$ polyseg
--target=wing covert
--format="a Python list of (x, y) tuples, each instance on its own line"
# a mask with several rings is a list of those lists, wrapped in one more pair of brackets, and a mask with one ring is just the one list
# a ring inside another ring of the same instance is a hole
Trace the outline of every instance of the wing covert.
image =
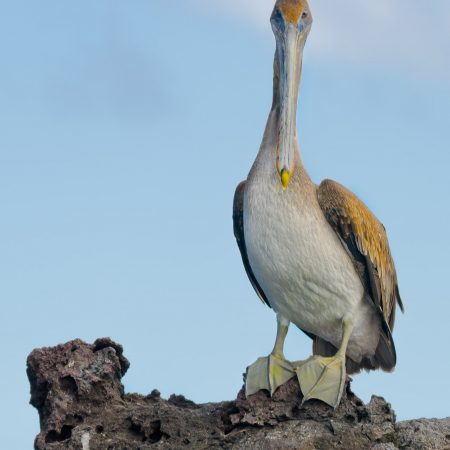
[(403, 312), (403, 305), (399, 293), (396, 270), (393, 262), (385, 229), (375, 216), (359, 198), (343, 186), (332, 180), (324, 180), (318, 188), (318, 200), (326, 218), (340, 239), (353, 261), (363, 283), (375, 304), (379, 307), (391, 331), (394, 325), (396, 306), (397, 302)]

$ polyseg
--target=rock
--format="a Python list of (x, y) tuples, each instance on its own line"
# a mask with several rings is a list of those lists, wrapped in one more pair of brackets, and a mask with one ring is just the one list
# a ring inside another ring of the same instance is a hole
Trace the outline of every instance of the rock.
[(416, 450), (429, 449), (450, 450), (450, 418), (442, 420), (432, 419), (423, 419), (407, 421), (399, 423), (397, 427), (399, 439), (398, 440), (398, 445), (400, 449)]
[(99, 450), (208, 449), (321, 450), (334, 449), (357, 450), (450, 449), (450, 420), (418, 420), (396, 423), (395, 413), (385, 399), (374, 396), (367, 406), (353, 394), (348, 383), (339, 407), (335, 410), (318, 401), (310, 401), (302, 406), (302, 395), (295, 378), (278, 389), (272, 399), (266, 392), (260, 392), (246, 400), (243, 389), (234, 401), (198, 405), (181, 395), (172, 395), (167, 401), (161, 398), (159, 391), (153, 390), (149, 395), (125, 394), (121, 381), (129, 366), (121, 346), (107, 338), (96, 340), (92, 345), (76, 340), (51, 348), (35, 349), (27, 359), (27, 372), (31, 387), (31, 403), (39, 412), (41, 431), (35, 441), (35, 450)]

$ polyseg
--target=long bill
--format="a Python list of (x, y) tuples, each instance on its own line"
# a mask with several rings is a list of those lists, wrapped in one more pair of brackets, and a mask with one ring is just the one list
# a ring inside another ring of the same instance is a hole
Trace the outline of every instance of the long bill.
[(278, 150), (277, 168), (284, 190), (288, 187), (290, 179), (295, 169), (295, 158), (297, 146), (296, 113), (302, 62), (303, 46), (301, 42), (303, 31), (293, 24), (288, 24), (284, 33), (277, 42), (280, 72), (280, 83), (279, 90), (280, 100)]

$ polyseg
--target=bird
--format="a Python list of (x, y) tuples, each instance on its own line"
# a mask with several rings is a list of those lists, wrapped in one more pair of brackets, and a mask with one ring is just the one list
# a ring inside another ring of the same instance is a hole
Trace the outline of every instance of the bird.
[[(384, 226), (358, 197), (338, 182), (326, 178), (318, 186), (312, 181), (301, 159), (296, 120), (304, 47), (312, 25), (312, 15), (307, 0), (276, 0), (270, 20), (276, 43), (274, 61), (273, 100), (259, 151), (246, 179), (236, 187), (233, 204), (233, 223), (234, 233), (248, 278), (260, 299), (275, 311), (277, 322), (276, 340), (272, 352), (247, 367), (245, 378), (245, 393), (248, 397), (265, 388), (272, 396), (276, 389), (296, 376), (305, 402), (316, 398), (335, 408), (339, 405), (348, 374), (379, 369), (390, 372), (395, 368), (397, 356), (392, 336), (397, 306), (403, 311), (396, 271)], [(284, 342), (291, 322), (313, 340), (313, 355), (303, 361), (291, 362), (284, 357)]]

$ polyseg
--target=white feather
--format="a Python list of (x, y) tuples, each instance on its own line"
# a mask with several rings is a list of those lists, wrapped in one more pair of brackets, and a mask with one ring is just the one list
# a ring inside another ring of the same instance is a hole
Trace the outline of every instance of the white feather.
[[(248, 178), (244, 200), (244, 230), (247, 252), (252, 270), (275, 312), (304, 330), (320, 337), (339, 347), (342, 334), (342, 319), (347, 314), (351, 314), (355, 322), (347, 352), (352, 359), (359, 362), (363, 356), (373, 356), (379, 339), (380, 322), (372, 302), (364, 296), (364, 289), (349, 256), (324, 216), (316, 198), (316, 188), (309, 179), (308, 175), (303, 171), (293, 178), (288, 189), (284, 191), (275, 169), (274, 150), (262, 148)], [(266, 141), (264, 145), (271, 145)]]

